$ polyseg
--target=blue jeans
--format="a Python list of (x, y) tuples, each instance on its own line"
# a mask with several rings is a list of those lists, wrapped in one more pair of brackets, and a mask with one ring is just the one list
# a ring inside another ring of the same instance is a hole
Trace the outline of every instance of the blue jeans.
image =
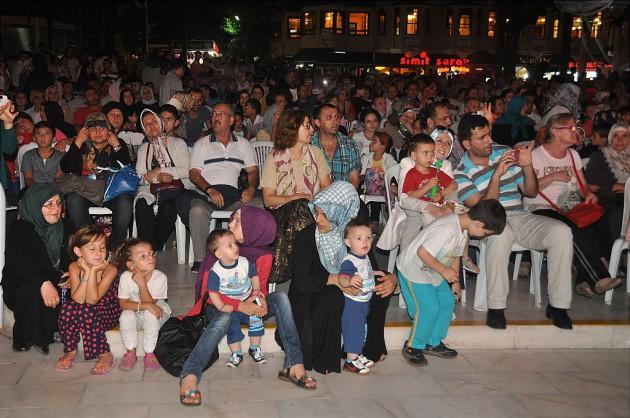
[(183, 367), (180, 376), (182, 378), (188, 375), (195, 375), (199, 383), (203, 370), (207, 365), (212, 354), (223, 337), (227, 332), (230, 324), (231, 314), (229, 313), (220, 311), (212, 305), (205, 305), (205, 314), (208, 320), (208, 324)]
[(243, 312), (236, 311), (231, 313), (231, 320), (229, 328), (227, 334), (227, 340), (228, 344), (238, 343), (244, 339), (244, 335), (241, 330), (241, 324), (247, 324), (249, 332), (248, 333), (249, 337), (260, 337), (264, 335), (264, 328), (260, 329), (253, 329), (250, 325), (250, 316), (243, 313)]
[(362, 354), (366, 333), (366, 323), (370, 308), (370, 301), (360, 302), (346, 297), (342, 316), (341, 327), (343, 339), (343, 345), (344, 349), (347, 353)]
[(284, 363), (283, 367), (286, 369), (298, 364), (303, 364), (304, 362), (300, 344), (300, 338), (294, 320), (291, 306), (288, 297), (286, 293), (277, 291), (268, 295), (266, 301), (267, 301), (269, 316), (276, 316), (276, 323), (285, 354)]

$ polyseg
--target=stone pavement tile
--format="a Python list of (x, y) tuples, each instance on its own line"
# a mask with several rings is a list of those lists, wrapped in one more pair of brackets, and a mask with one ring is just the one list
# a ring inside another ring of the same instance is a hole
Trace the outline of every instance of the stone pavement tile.
[(289, 383), (276, 379), (249, 379), (217, 379), (209, 381), (210, 392), (208, 392), (212, 402), (223, 401), (255, 401), (259, 400), (264, 401), (288, 399), (321, 398), (330, 398), (329, 390), (326, 384), (318, 380), (318, 386), (316, 390), (306, 390)]
[(22, 387), (18, 385), (0, 386), (0, 408), (15, 408), (38, 407), (69, 406), (78, 405), (85, 388), (85, 384), (69, 384), (57, 385), (45, 384), (43, 385), (31, 385), (28, 387)]
[(143, 418), (148, 416), (149, 407), (141, 405), (133, 406), (102, 405), (97, 407), (93, 406), (80, 407), (70, 408), (66, 407), (52, 408), (41, 408), (15, 409), (10, 412), (7, 418), (32, 418), (34, 417), (41, 418), (109, 418), (113, 417), (118, 418)]
[(330, 374), (326, 376), (326, 382), (329, 388), (331, 396), (335, 398), (350, 398), (359, 395), (372, 398), (389, 397), (406, 398), (416, 396), (420, 387), (427, 394), (445, 395), (446, 393), (437, 381), (433, 375), (420, 373), (415, 376), (402, 375), (390, 376), (360, 375), (347, 372), (339, 374)]
[(173, 414), (150, 414), (151, 418), (158, 417), (196, 417), (229, 418), (280, 418), (277, 406), (277, 401), (272, 400), (268, 401), (223, 401), (211, 402), (211, 404), (201, 406), (207, 408), (204, 416), (196, 411), (189, 412), (190, 408), (183, 411), (179, 407), (178, 409), (169, 407), (164, 409), (166, 411), (173, 411)]
[(244, 353), (244, 359), (240, 366), (236, 368), (227, 367), (225, 364), (228, 359), (229, 355), (221, 355), (217, 361), (203, 374), (202, 379), (214, 380), (217, 379), (254, 379), (262, 377), (259, 370), (261, 368), (267, 368), (270, 364), (257, 365), (247, 353)]
[(392, 413), (379, 403), (377, 399), (348, 397), (344, 399), (322, 399), (300, 400), (288, 400), (278, 401), (278, 407), (281, 418), (299, 418), (322, 417), (367, 418), (393, 418), (399, 416)]
[(395, 374), (410, 375), (415, 375), (419, 373), (471, 372), (476, 371), (465, 356), (459, 355), (452, 359), (445, 359), (427, 356), (428, 362), (428, 366), (424, 367), (418, 367), (410, 365), (403, 357), (400, 350), (391, 350), (385, 360), (381, 362), (377, 362), (372, 371), (375, 375), (391, 375)]
[(627, 395), (605, 395), (593, 394), (589, 396), (580, 395), (556, 394), (538, 394), (534, 395), (515, 395), (514, 397), (528, 410), (536, 417), (561, 418), (568, 417), (582, 417), (586, 418), (605, 417), (624, 417), (626, 418), (630, 416), (630, 404)]
[(29, 385), (41, 383), (95, 383), (118, 382), (141, 382), (143, 373), (142, 359), (136, 364), (136, 368), (131, 371), (125, 372), (118, 369), (118, 364), (121, 359), (115, 359), (114, 368), (106, 375), (95, 376), (90, 373), (96, 362), (94, 361), (76, 361), (71, 369), (66, 372), (58, 372), (54, 369), (56, 357), (50, 359), (51, 361), (45, 364), (30, 365), (24, 376), (19, 383), (21, 385)]
[(550, 393), (559, 393), (561, 392), (541, 375), (537, 373), (516, 372), (504, 373), (479, 372), (477, 373), (450, 373), (436, 376), (438, 381), (445, 389), (447, 393), (455, 395), (471, 395), (475, 394), (484, 395), (497, 394), (501, 393), (505, 394)]
[(478, 372), (494, 372), (523, 371), (527, 372), (550, 371), (580, 371), (575, 365), (557, 352), (553, 350), (486, 350), (482, 351), (472, 350), (467, 350), (463, 354)]
[(616, 372), (582, 372), (560, 373), (543, 373), (543, 376), (563, 393), (591, 395), (599, 394), (614, 395), (618, 394), (627, 396), (630, 392), (630, 375), (627, 369)]
[(178, 381), (179, 377), (172, 376), (162, 368), (159, 369), (152, 372), (144, 372), (143, 359), (139, 358), (136, 368), (141, 371), (142, 381), (149, 382), (157, 382), (161, 381), (163, 382)]
[(28, 364), (0, 364), (0, 385), (10, 385), (17, 384), (21, 377), (22, 378), (28, 367)]
[(417, 411), (409, 415), (402, 404), (401, 399), (397, 398), (389, 397), (383, 397), (381, 398), (374, 398), (379, 404), (382, 408), (386, 410), (388, 414), (398, 418), (413, 418), (418, 416)]
[(470, 396), (466, 395), (462, 396), (425, 396), (420, 388), (420, 396), (400, 400), (402, 405), (410, 417), (421, 417), (462, 418), (466, 417), (503, 418), (507, 417), (520, 418), (531, 417), (533, 416), (510, 395), (478, 395)]
[[(81, 400), (80, 404), (85, 406), (90, 405), (126, 404), (131, 405), (136, 405), (147, 404), (151, 405), (158, 404), (179, 404), (179, 388), (177, 378), (170, 381), (166, 382), (142, 382), (124, 383), (120, 382), (112, 383), (89, 383)], [(199, 388), (202, 393), (202, 397), (208, 393), (208, 388), (207, 383), (201, 382)]]
[(573, 363), (581, 370), (597, 372), (616, 371), (630, 368), (630, 350), (607, 350), (599, 349), (597, 350), (564, 350), (558, 351), (559, 354)]
[(49, 346), (50, 350), (50, 354), (46, 356), (40, 353), (40, 352), (33, 348), (26, 352), (14, 352), (11, 347), (12, 343), (12, 340), (2, 334), (0, 337), (0, 364), (13, 363), (35, 363), (39, 364), (47, 362), (53, 358), (55, 359), (63, 354), (63, 344), (52, 344)]
[(0, 409), (0, 418), (5, 418), (9, 417), (9, 415), (12, 411), (13, 410), (5, 409)]

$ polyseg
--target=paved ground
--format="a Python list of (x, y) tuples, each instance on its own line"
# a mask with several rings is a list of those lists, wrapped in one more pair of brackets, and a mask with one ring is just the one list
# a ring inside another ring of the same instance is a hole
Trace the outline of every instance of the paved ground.
[(466, 350), (453, 360), (431, 359), (428, 368), (414, 368), (407, 365), (398, 351), (393, 353), (367, 377), (344, 373), (325, 376), (317, 375), (320, 387), (311, 393), (275, 379), (282, 357), (276, 354), (266, 365), (257, 366), (247, 359), (238, 370), (225, 368), (221, 360), (204, 375), (201, 387), (204, 402), (200, 408), (186, 408), (179, 405), (177, 380), (162, 371), (144, 374), (141, 361), (133, 372), (114, 371), (106, 376), (90, 376), (91, 362), (78, 362), (68, 374), (54, 372), (54, 360), (61, 354), (61, 346), (55, 343), (48, 358), (37, 352), (12, 353), (8, 336), (0, 335), (0, 418), (15, 417), (199, 417), (362, 417), (630, 417), (630, 350)]

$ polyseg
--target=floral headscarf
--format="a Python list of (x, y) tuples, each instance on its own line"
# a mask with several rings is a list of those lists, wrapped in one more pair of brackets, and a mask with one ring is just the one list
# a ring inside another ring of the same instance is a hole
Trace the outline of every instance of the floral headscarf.
[(621, 123), (617, 123), (611, 127), (608, 137), (608, 146), (602, 148), (602, 152), (612, 172), (619, 183), (625, 183), (630, 176), (630, 148), (620, 151), (614, 150), (611, 145), (614, 134), (617, 131), (623, 131), (630, 132), (630, 128), (628, 125)]

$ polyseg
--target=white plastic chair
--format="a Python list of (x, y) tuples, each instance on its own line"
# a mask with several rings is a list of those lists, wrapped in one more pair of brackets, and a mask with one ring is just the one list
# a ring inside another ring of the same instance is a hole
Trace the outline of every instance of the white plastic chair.
[[(625, 251), (630, 250), (630, 241), (626, 240), (625, 238), (630, 216), (630, 178), (625, 182), (624, 197), (624, 205), (621, 231), (619, 236), (615, 241), (613, 245), (610, 258), (609, 271), (610, 277), (615, 277), (617, 275), (622, 254)], [(605, 292), (605, 304), (610, 305), (612, 301), (613, 289), (611, 289)], [(628, 257), (627, 255), (626, 271), (627, 293), (630, 293), (630, 281), (628, 277)]]
[[(400, 168), (398, 163), (385, 170), (385, 202), (389, 219), (391, 217), (392, 205), (398, 201), (397, 195), (392, 201), (392, 197), (390, 193), (390, 184), (393, 178), (397, 180), (398, 186), (398, 191), (400, 194), (401, 186), (398, 180)], [(396, 274), (395, 267), (396, 260), (400, 247), (398, 246), (389, 251), (388, 266), (387, 271), (393, 274)], [(399, 308), (406, 309), (406, 305), (401, 292), (399, 295)]]
[(21, 146), (18, 151), (17, 158), (17, 165), (19, 176), (20, 185), (20, 189), (22, 189), (26, 186), (23, 172), (22, 171), (22, 161), (25, 153), (30, 150), (37, 148), (37, 144), (33, 142), (26, 144)]
[[(266, 158), (273, 148), (273, 142), (267, 141), (263, 141), (259, 142), (255, 142), (251, 144), (255, 155), (255, 158), (258, 169), (259, 174), (259, 178), (262, 177), (262, 173)], [(258, 186), (260, 189), (260, 181)]]
[[(474, 240), (470, 239), (469, 245), (478, 249), (479, 251), (478, 263), (480, 271), (477, 275), (475, 294), (473, 309), (479, 311), (487, 311), (487, 293), (486, 270), (486, 240)], [(544, 253), (523, 247), (516, 243), (513, 243), (511, 251), (519, 253), (530, 250), (531, 256), (530, 285), (530, 294), (534, 295), (534, 300), (536, 307), (541, 307), (542, 303), (541, 288), (541, 272)], [(517, 254), (514, 265), (513, 280), (517, 280), (522, 254)], [(462, 298), (464, 304), (466, 289), (466, 274), (464, 269), (464, 290)]]

